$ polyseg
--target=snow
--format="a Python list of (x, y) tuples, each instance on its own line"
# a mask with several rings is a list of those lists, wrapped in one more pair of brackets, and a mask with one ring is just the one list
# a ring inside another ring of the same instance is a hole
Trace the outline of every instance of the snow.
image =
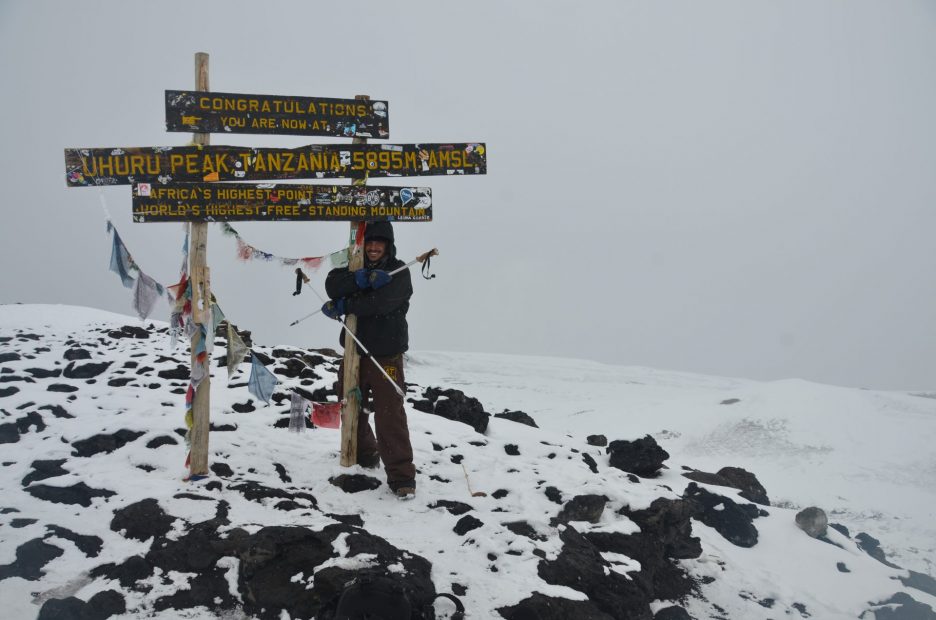
[[(226, 489), (207, 491), (202, 483), (184, 483), (184, 444), (144, 449), (146, 442), (182, 427), (184, 396), (170, 393), (170, 381), (142, 379), (124, 388), (60, 377), (53, 381), (81, 388), (72, 394), (45, 391), (45, 381), (9, 383), (21, 391), (0, 400), (1, 423), (18, 418), (25, 403), (60, 404), (76, 416), (68, 420), (42, 414), (48, 429), (24, 432), (19, 443), (3, 445), (0, 472), (3, 506), (19, 511), (0, 515), (0, 564), (12, 563), (18, 546), (45, 533), (50, 523), (105, 540), (100, 556), (88, 559), (71, 541), (48, 538), (65, 553), (47, 564), (38, 583), (16, 577), (0, 580), (0, 598), (10, 618), (34, 618), (45, 598), (72, 595), (85, 599), (114, 584), (88, 581), (88, 569), (146, 552), (150, 543), (127, 539), (109, 528), (113, 510), (153, 496), (176, 520), (175, 531), (215, 516), (216, 502), (174, 496), (190, 491), (229, 503), (232, 526), (252, 532), (269, 525), (299, 525), (314, 529), (336, 522), (325, 514), (360, 514), (370, 532), (431, 561), (436, 590), (449, 593), (455, 583), (469, 586), (463, 601), (473, 618), (497, 617), (496, 608), (517, 603), (532, 591), (581, 601), (586, 595), (570, 588), (546, 584), (538, 577), (534, 547), (555, 558), (562, 546), (550, 521), (560, 508), (543, 494), (546, 486), (560, 487), (565, 501), (580, 493), (604, 494), (610, 499), (599, 523), (572, 523), (577, 530), (633, 533), (639, 528), (617, 510), (646, 508), (657, 497), (677, 498), (689, 482), (681, 474), (684, 466), (713, 472), (729, 464), (755, 472), (774, 504), (755, 523), (760, 535), (755, 548), (739, 548), (699, 521), (693, 521), (693, 533), (702, 539), (702, 557), (679, 562), (695, 576), (716, 578), (700, 588), (705, 599), (690, 599), (684, 605), (697, 618), (714, 617), (716, 604), (728, 618), (763, 617), (765, 599), (773, 599), (774, 616), (801, 617), (794, 604), (803, 605), (813, 618), (857, 618), (872, 603), (906, 588), (894, 579), (907, 574), (874, 561), (848, 538), (830, 529), (831, 545), (810, 538), (793, 523), (797, 509), (815, 504), (826, 510), (831, 521), (878, 538), (892, 563), (930, 575), (936, 572), (936, 399), (904, 393), (849, 389), (795, 380), (760, 382), (554, 358), (418, 351), (407, 355), (407, 381), (420, 385), (459, 389), (481, 401), (488, 413), (519, 409), (533, 416), (539, 429), (492, 417), (486, 436), (466, 426), (408, 408), (418, 479), (416, 501), (400, 502), (384, 488), (349, 496), (328, 482), (339, 473), (373, 473), (338, 466), (338, 431), (322, 429), (295, 434), (271, 425), (289, 407), (287, 402), (239, 415), (231, 407), (250, 398), (245, 387), (229, 387), (224, 370), (215, 369), (211, 388), (212, 422), (238, 425), (234, 432), (211, 432), (211, 460), (227, 462), (239, 477), (313, 494), (319, 509), (277, 510)], [(15, 370), (64, 367), (69, 338), (96, 340), (106, 328), (141, 324), (137, 319), (87, 308), (50, 305), (0, 305), (0, 336), (15, 336), (18, 330), (40, 334), (42, 340), (16, 345), (32, 357), (1, 364)], [(585, 443), (589, 434), (605, 434), (609, 441), (652, 435), (672, 455), (661, 477), (632, 484), (624, 472), (609, 467), (605, 450)], [(96, 498), (90, 508), (47, 503), (24, 493), (21, 481), (37, 459), (66, 459), (67, 474), (41, 482), (64, 487), (81, 481), (117, 492), (112, 498)], [(165, 371), (187, 361), (186, 350), (169, 351), (165, 334), (147, 340), (106, 340), (93, 361), (111, 360), (110, 373), (136, 362), (123, 376), (134, 377), (142, 365)], [(143, 437), (118, 450), (88, 458), (72, 458), (70, 442), (123, 428), (147, 431)], [(470, 504), (484, 525), (461, 538), (451, 532), (459, 517), (429, 505), (442, 498)], [(342, 536), (325, 566), (362, 567), (374, 559), (365, 555), (351, 556)], [(171, 573), (150, 578), (156, 594), (187, 588), (191, 574)], [(153, 596), (129, 592), (125, 618), (147, 618)], [(541, 542), (510, 534), (503, 523), (525, 520), (548, 539)], [(605, 559), (621, 574), (640, 567), (631, 557), (605, 553)], [(232, 593), (237, 594), (237, 560), (223, 559)], [(734, 489), (702, 485), (711, 491), (742, 502)], [(936, 597), (912, 589), (913, 598), (936, 608)], [(188, 610), (177, 617), (215, 617), (207, 610)], [(273, 464), (283, 464), (292, 482), (282, 483)], [(581, 458), (591, 454), (600, 469), (595, 476)], [(328, 374), (305, 389), (331, 385), (335, 375)], [(39, 519), (35, 524), (12, 528), (13, 518)], [(506, 444), (519, 446), (519, 457), (506, 454)], [(245, 363), (232, 382), (245, 383)], [(301, 574), (295, 577), (312, 585), (315, 575)], [(490, 495), (500, 488), (508, 492), (501, 500)], [(469, 487), (487, 496), (470, 496)]]

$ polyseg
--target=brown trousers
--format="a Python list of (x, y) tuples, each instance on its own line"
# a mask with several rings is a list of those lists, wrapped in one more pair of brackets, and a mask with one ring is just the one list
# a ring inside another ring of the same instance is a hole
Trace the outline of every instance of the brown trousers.
[[(360, 360), (359, 383), (362, 397), (357, 429), (357, 448), (358, 462), (366, 462), (378, 454), (384, 465), (389, 486), (394, 490), (402, 486), (415, 486), (415, 467), (403, 399), (369, 357), (363, 355)], [(390, 357), (375, 358), (391, 378), (405, 391), (402, 354)], [(339, 401), (345, 397), (343, 386), (343, 362), (339, 368), (337, 390)], [(365, 409), (373, 410), (376, 429), (376, 437), (369, 423), (369, 416)]]

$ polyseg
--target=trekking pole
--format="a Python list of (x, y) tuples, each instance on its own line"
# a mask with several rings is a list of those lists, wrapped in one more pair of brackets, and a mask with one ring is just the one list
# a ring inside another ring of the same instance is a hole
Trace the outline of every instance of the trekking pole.
[[(422, 263), (433, 256), (437, 256), (439, 253), (437, 249), (433, 247), (433, 249), (418, 256), (416, 258), (402, 266), (387, 273), (391, 277), (416, 263)], [(321, 312), (320, 308), (290, 323), (289, 326), (294, 326), (303, 321)], [(320, 294), (318, 298), (322, 299)]]
[[(385, 377), (389, 381), (401, 398), (405, 398), (405, 393), (399, 386), (387, 373), (356, 336), (353, 331), (348, 328), (343, 318), (338, 318), (344, 328), (345, 332), (349, 334), (365, 354), (375, 365)], [(314, 287), (310, 287), (323, 303), (327, 303)]]

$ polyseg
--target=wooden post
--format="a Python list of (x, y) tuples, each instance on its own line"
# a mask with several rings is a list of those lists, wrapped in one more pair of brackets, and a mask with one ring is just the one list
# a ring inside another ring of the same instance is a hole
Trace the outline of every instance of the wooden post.
[[(360, 408), (362, 404), (358, 397), (360, 357), (354, 338), (350, 334), (344, 333), (343, 383), (345, 394), (339, 396), (346, 400), (342, 413), (340, 466), (349, 467), (357, 464), (357, 432)], [(349, 248), (349, 260), (348, 269), (353, 272), (364, 267), (363, 247), (354, 242), (359, 222), (352, 221), (350, 225), (351, 242)], [(356, 315), (346, 315), (345, 320), (346, 330), (356, 334), (357, 320)], [(353, 180), (353, 185), (366, 185), (367, 171), (362, 177)], [(366, 144), (368, 139), (355, 137), (352, 144)], [(356, 100), (368, 101), (370, 97), (366, 95), (357, 95)]]
[[(205, 344), (208, 348), (215, 335), (211, 332), (212, 318), (209, 269), (207, 265), (207, 222), (191, 222), (190, 227), (189, 272), (192, 288), (192, 306), (193, 320), (196, 325), (205, 325), (207, 329), (206, 335), (208, 340)], [(193, 407), (194, 424), (191, 433), (190, 472), (191, 476), (208, 475), (208, 459), (210, 416), (210, 358), (208, 364), (209, 368), (207, 376), (202, 380), (194, 394)], [(195, 90), (202, 91), (209, 91), (208, 71), (209, 67), (209, 57), (207, 53), (200, 52), (195, 54)], [(210, 143), (210, 133), (193, 133), (193, 142), (201, 147)], [(194, 370), (196, 363), (196, 345), (201, 339), (200, 333), (196, 333), (192, 340), (191, 364)]]

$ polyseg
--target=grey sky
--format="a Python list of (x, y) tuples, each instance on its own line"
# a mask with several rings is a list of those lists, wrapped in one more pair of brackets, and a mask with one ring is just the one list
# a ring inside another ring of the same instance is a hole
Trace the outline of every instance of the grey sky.
[[(412, 348), (563, 356), (758, 379), (800, 378), (862, 387), (906, 389), (936, 388), (936, 250), (931, 238), (936, 225), (936, 3), (925, 1), (541, 2), (149, 2), (112, 0), (78, 3), (0, 0), (1, 172), (5, 192), (0, 240), (0, 302), (70, 303), (130, 313), (129, 293), (107, 269), (109, 249), (97, 188), (64, 188), (64, 147), (183, 145), (190, 136), (164, 132), (163, 90), (193, 88), (193, 52), (208, 51), (213, 91), (335, 97), (363, 94), (390, 101), (391, 143), (481, 141), (488, 143), (488, 176), (420, 180), (434, 189), (434, 222), (397, 225), (398, 246), (404, 259), (438, 245), (437, 279), (426, 283), (414, 273), (416, 291), (410, 315)], [(291, 329), (287, 323), (321, 305), (310, 291), (293, 298), (291, 271), (274, 264), (236, 261), (233, 241), (212, 228), (208, 249), (214, 290), (228, 315), (262, 342), (334, 347), (337, 325), (319, 316)], [(105, 199), (123, 238), (146, 273), (167, 284), (179, 276), (181, 224), (131, 224), (129, 187), (105, 189)], [(236, 226), (254, 246), (284, 256), (320, 255), (338, 249), (347, 238), (347, 223), (244, 223)], [(212, 135), (213, 144), (296, 146), (311, 140), (288, 136)], [(321, 291), (324, 271), (312, 278)]]

